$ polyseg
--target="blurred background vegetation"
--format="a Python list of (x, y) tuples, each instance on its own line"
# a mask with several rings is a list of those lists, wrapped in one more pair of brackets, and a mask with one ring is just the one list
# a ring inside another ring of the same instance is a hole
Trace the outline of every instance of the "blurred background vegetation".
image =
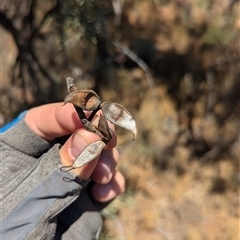
[(239, 162), (240, 149), (239, 116), (240, 105), (239, 50), (240, 24), (238, 0), (70, 0), (2, 0), (0, 8), (1, 56), (1, 96), (0, 125), (6, 123), (23, 110), (37, 105), (63, 100), (67, 92), (65, 80), (67, 76), (73, 77), (78, 88), (95, 90), (103, 100), (118, 102), (126, 107), (134, 116), (138, 124), (139, 134), (135, 142), (131, 142), (131, 135), (117, 128), (119, 138), (118, 143), (121, 156), (119, 167), (127, 179), (127, 192), (114, 201), (103, 211), (104, 227), (101, 239), (175, 239), (179, 240), (192, 239), (239, 239), (239, 185), (240, 181)]

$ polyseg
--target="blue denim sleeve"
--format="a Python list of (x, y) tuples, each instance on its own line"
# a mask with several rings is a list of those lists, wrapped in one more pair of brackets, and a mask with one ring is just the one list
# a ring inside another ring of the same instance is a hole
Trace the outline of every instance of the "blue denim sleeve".
[(23, 119), (27, 112), (27, 110), (22, 112), (17, 116), (17, 117), (10, 122), (5, 125), (4, 126), (0, 128), (0, 133), (3, 133), (19, 122), (22, 118)]

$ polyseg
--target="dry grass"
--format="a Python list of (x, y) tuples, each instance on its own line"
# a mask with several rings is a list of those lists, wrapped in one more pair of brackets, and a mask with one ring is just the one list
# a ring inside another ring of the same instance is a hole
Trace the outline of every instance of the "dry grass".
[[(158, 101), (154, 105), (150, 90), (137, 94), (135, 104), (141, 100), (140, 108), (135, 114), (139, 129), (139, 136), (134, 142), (130, 142), (130, 135), (124, 132), (119, 132), (119, 149), (121, 153), (119, 168), (127, 178), (127, 190), (125, 194), (113, 202), (103, 213), (105, 217), (105, 234), (103, 239), (149, 239), (196, 240), (200, 239), (213, 240), (238, 239), (239, 235), (239, 184), (237, 155), (239, 157), (239, 140), (234, 148), (236, 160), (229, 156), (223, 157), (214, 163), (206, 163), (204, 159), (194, 156), (192, 146), (185, 145), (187, 136), (183, 134), (180, 138), (176, 137), (185, 125), (179, 125), (176, 107), (173, 100), (168, 95), (165, 86), (159, 86), (155, 90)], [(218, 131), (224, 131), (226, 138), (231, 135), (238, 125), (238, 121), (230, 118), (222, 130), (217, 127), (214, 121), (198, 117), (194, 118), (193, 130), (209, 141), (213, 141)], [(123, 76), (128, 85), (124, 92), (123, 102), (128, 100), (128, 95), (134, 94), (134, 76), (136, 70), (125, 72), (125, 76), (120, 69), (120, 76)], [(199, 112), (203, 111), (201, 103), (196, 103)], [(198, 130), (200, 124), (201, 126), (205, 120), (204, 127)]]

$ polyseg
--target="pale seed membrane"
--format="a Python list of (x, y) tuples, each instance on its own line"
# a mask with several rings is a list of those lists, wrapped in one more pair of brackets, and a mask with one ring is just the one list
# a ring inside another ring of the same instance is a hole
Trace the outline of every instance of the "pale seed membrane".
[(133, 140), (135, 140), (137, 134), (137, 130), (136, 123), (132, 115), (121, 105), (117, 103), (115, 103), (103, 102), (101, 106), (104, 116), (111, 122), (123, 128), (132, 132), (133, 136)]
[(90, 162), (96, 158), (100, 155), (103, 149), (106, 145), (103, 141), (99, 140), (94, 142), (93, 142), (84, 148), (84, 149), (77, 157), (74, 162), (72, 166), (69, 167), (75, 168), (77, 168), (81, 167)]

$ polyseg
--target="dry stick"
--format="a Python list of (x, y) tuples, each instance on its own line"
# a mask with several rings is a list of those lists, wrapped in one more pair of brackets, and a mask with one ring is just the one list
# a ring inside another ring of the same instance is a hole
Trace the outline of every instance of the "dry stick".
[(150, 90), (151, 91), (154, 102), (156, 102), (155, 85), (154, 81), (151, 74), (150, 70), (147, 64), (132, 51), (127, 47), (122, 45), (118, 40), (114, 39), (112, 42), (113, 45), (119, 49), (127, 56), (139, 66), (145, 73), (145, 74)]
[(127, 56), (133, 61), (144, 71), (146, 79), (150, 89), (153, 102), (153, 103), (156, 108), (157, 104), (157, 98), (155, 90), (155, 84), (153, 79), (151, 73), (149, 66), (140, 58), (132, 51), (127, 47), (120, 43), (118, 40), (114, 39), (112, 42), (113, 46), (114, 46), (119, 49)]
[(112, 0), (112, 4), (114, 13), (115, 13), (115, 17), (114, 21), (116, 26), (119, 26), (121, 22), (122, 13), (123, 11), (123, 7), (124, 1), (118, 0)]

